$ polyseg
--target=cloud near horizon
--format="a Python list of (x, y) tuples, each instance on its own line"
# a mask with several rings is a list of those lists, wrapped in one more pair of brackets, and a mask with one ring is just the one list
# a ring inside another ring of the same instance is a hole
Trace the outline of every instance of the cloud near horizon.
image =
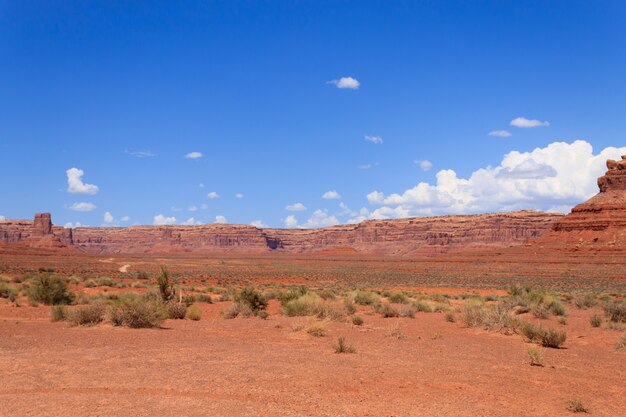
[(488, 133), (489, 136), (504, 138), (506, 138), (512, 136), (512, 134), (506, 130), (493, 130)]
[(66, 171), (68, 187), (67, 190), (69, 193), (76, 194), (83, 194), (94, 195), (98, 193), (99, 189), (98, 185), (83, 183), (82, 178), (84, 175), (84, 171), (78, 168), (73, 167), (67, 170)]
[(89, 202), (74, 202), (69, 208), (70, 210), (82, 212), (89, 212), (94, 210), (98, 207), (94, 204)]
[(176, 217), (170, 216), (172, 217), (167, 217), (161, 214), (159, 214), (153, 217), (153, 225), (161, 226), (166, 225), (171, 225), (175, 224), (177, 220)]
[(335, 190), (330, 190), (326, 192), (322, 195), (323, 200), (324, 199), (340, 199), (341, 197), (341, 195)]
[(284, 208), (289, 211), (303, 211), (307, 210), (306, 206), (299, 202), (297, 202), (297, 203), (289, 205), (288, 205)]
[(436, 175), (436, 184), (423, 182), (401, 193), (386, 194), (377, 190), (373, 191), (366, 196), (369, 203), (380, 207), (360, 214), (362, 218), (393, 218), (426, 215), (458, 214), (511, 211), (525, 209), (566, 212), (574, 205), (586, 200), (598, 192), (596, 181), (605, 171), (605, 163), (608, 158), (615, 158), (626, 152), (626, 148), (607, 147), (594, 155), (591, 143), (582, 140), (577, 140), (571, 143), (556, 142), (529, 152), (512, 151), (506, 154), (498, 166), (481, 168), (475, 171), (467, 178), (459, 178), (453, 169), (440, 170)]

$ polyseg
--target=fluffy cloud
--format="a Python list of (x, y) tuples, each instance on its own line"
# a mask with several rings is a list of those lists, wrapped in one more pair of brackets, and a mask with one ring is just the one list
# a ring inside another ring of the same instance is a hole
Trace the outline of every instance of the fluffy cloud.
[(203, 223), (200, 221), (198, 221), (193, 218), (195, 217), (191, 217), (185, 221), (181, 222), (181, 225), (192, 226), (196, 225), (200, 225)]
[(269, 227), (268, 225), (261, 220), (255, 220), (253, 221), (249, 224), (258, 228), (265, 228)]
[(101, 225), (105, 227), (118, 226), (120, 222), (126, 222), (130, 220), (130, 216), (124, 216), (120, 219), (119, 220), (114, 218), (114, 216), (108, 211), (104, 213), (103, 218), (103, 222), (105, 222)]
[(126, 222), (130, 221), (130, 217), (128, 216), (123, 216), (120, 220), (120, 221), (125, 222)]
[(330, 190), (326, 192), (322, 195), (323, 200), (324, 199), (340, 199), (341, 197), (341, 195), (335, 190)]
[(618, 157), (626, 152), (626, 147), (619, 148), (609, 147), (594, 155), (591, 144), (585, 141), (578, 140), (571, 143), (555, 142), (543, 148), (537, 148), (530, 152), (512, 151), (505, 155), (498, 166), (482, 168), (475, 171), (467, 178), (458, 178), (456, 172), (450, 169), (439, 171), (436, 175), (436, 184), (422, 182), (400, 194), (385, 195), (382, 191), (373, 191), (366, 196), (370, 204), (382, 206), (366, 215), (370, 218), (387, 218), (429, 215), (471, 213), (532, 209), (551, 211), (566, 211), (574, 205), (587, 199), (597, 193), (596, 178), (604, 173), (606, 159)]
[(0, 215), (0, 220), (5, 220), (6, 219), (5, 216)]
[(185, 158), (190, 159), (198, 159), (203, 157), (203, 155), (201, 152), (193, 151), (195, 152), (190, 152), (185, 155)]
[(489, 131), (488, 135), (491, 136), (503, 138), (510, 137), (512, 134), (509, 132), (505, 130), (495, 130), (490, 132)]
[(327, 84), (332, 84), (336, 86), (337, 88), (342, 89), (358, 89), (360, 86), (360, 82), (356, 79), (352, 77), (341, 77), (340, 79), (336, 79), (328, 81)]
[(172, 225), (176, 223), (177, 219), (174, 217), (167, 217), (161, 214), (154, 216), (153, 221), (153, 225), (160, 225), (158, 226), (167, 225)]
[(383, 140), (381, 136), (369, 135), (365, 135), (364, 138), (364, 140), (375, 144), (382, 144), (383, 142)]
[(286, 228), (297, 228), (299, 224), (299, 223), (297, 219), (294, 215), (290, 215), (285, 218), (282, 221)]
[(213, 191), (214, 192), (209, 192), (207, 195), (208, 198), (211, 199), (215, 199), (219, 198), (219, 194), (218, 193)]
[(245, 196), (241, 193), (236, 193), (235, 196), (237, 199), (241, 199)]
[(66, 223), (65, 223), (63, 227), (66, 228), (75, 228), (82, 227), (86, 227), (89, 225), (83, 225), (79, 222), (74, 223), (70, 222)]
[(227, 223), (227, 220), (225, 216), (221, 215), (217, 215), (216, 217), (215, 215), (215, 222), (213, 223), (218, 223), (223, 224)]
[(291, 211), (304, 211), (308, 209), (301, 203), (299, 202), (296, 203), (291, 205), (287, 205), (285, 208), (286, 210)]
[(108, 211), (104, 213), (103, 219), (106, 224), (113, 224), (115, 221), (113, 215), (109, 212)]
[(69, 208), (71, 210), (82, 212), (89, 212), (94, 210), (98, 207), (95, 204), (87, 202), (77, 202), (72, 204)]
[(414, 163), (420, 166), (420, 169), (425, 172), (430, 170), (433, 166), (432, 162), (431, 162), (427, 160), (415, 160)]
[(86, 184), (82, 182), (82, 178), (84, 174), (83, 170), (73, 167), (66, 171), (68, 185), (67, 192), (75, 194), (85, 194), (94, 195), (98, 193), (99, 189), (97, 185), (90, 184)]
[(510, 121), (510, 125), (515, 127), (522, 128), (530, 128), (537, 127), (548, 126), (551, 124), (547, 121), (542, 121), (534, 119), (528, 119), (524, 117), (518, 117)]

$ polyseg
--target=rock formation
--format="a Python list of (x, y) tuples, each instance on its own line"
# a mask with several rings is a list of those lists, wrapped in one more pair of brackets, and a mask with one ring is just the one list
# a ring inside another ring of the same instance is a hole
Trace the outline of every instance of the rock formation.
[(552, 225), (562, 215), (524, 211), (510, 213), (427, 217), (392, 220), (372, 220), (353, 225), (336, 226), (318, 229), (260, 229), (253, 226), (215, 224), (196, 226), (136, 226), (125, 228), (99, 228), (81, 227), (74, 229), (66, 229), (52, 225), (49, 213), (37, 214), (34, 221), (0, 221), (0, 243), (23, 243), (31, 246), (52, 248), (71, 247), (89, 253), (137, 253), (215, 252), (220, 251), (259, 253), (275, 251), (295, 253), (325, 250), (404, 255), (415, 253), (439, 253), (454, 248), (494, 246), (499, 247), (523, 244), (529, 239), (541, 236), (549, 231)]
[(598, 181), (599, 193), (585, 202), (574, 207), (570, 213), (554, 224), (553, 231), (540, 241), (546, 243), (557, 242), (582, 246), (595, 246), (622, 247), (626, 246), (626, 155), (619, 161), (607, 160), (607, 172)]

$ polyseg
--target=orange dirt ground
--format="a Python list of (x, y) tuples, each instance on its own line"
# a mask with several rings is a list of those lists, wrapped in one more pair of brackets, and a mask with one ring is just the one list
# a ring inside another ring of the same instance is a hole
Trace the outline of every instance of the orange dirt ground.
[[(626, 354), (613, 348), (624, 331), (590, 327), (589, 316), (602, 313), (600, 309), (579, 310), (570, 305), (566, 326), (558, 323), (554, 317), (540, 321), (526, 313), (523, 318), (567, 331), (568, 338), (562, 349), (542, 349), (545, 367), (531, 366), (526, 350), (533, 345), (518, 335), (506, 335), (447, 322), (442, 313), (417, 313), (415, 318), (383, 318), (365, 306), (358, 309), (366, 324), (360, 327), (344, 322), (328, 322), (325, 337), (313, 337), (304, 330), (293, 331), (294, 323), (310, 323), (314, 318), (281, 316), (278, 303), (271, 300), (269, 320), (253, 318), (220, 319), (219, 312), (231, 303), (197, 304), (204, 310), (201, 321), (167, 320), (161, 329), (126, 329), (103, 324), (92, 327), (71, 327), (66, 323), (50, 323), (49, 306), (31, 307), (23, 296), (19, 307), (0, 299), (0, 416), (110, 416), (114, 415), (161, 416), (548, 416), (568, 415), (567, 402), (579, 397), (595, 416), (626, 416)], [(473, 254), (420, 259), (328, 258), (192, 258), (60, 256), (34, 251), (26, 253), (0, 252), (0, 273), (10, 277), (52, 266), (62, 275), (77, 274), (85, 278), (108, 276), (130, 284), (139, 270), (153, 274), (159, 264), (166, 264), (184, 285), (216, 284), (227, 285), (294, 283), (409, 289), (422, 292), (500, 294), (513, 282), (528, 283), (555, 289), (613, 291), (623, 295), (626, 283), (625, 264), (607, 257), (600, 264), (575, 254), (533, 265), (513, 248), (510, 255)], [(357, 349), (355, 354), (335, 354), (333, 345), (341, 335)], [(82, 288), (75, 285), (71, 289), (82, 293), (131, 291), (142, 292), (142, 288)], [(126, 274), (119, 272), (120, 266), (131, 265)], [(403, 339), (389, 334), (399, 328)]]

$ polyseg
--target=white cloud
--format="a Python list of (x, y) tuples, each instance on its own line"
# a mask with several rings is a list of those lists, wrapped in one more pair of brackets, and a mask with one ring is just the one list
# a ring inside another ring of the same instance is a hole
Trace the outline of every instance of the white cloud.
[(116, 221), (115, 220), (113, 216), (109, 211), (105, 212), (103, 217), (104, 223), (108, 224), (112, 224)]
[(448, 169), (439, 171), (436, 175), (436, 184), (422, 182), (400, 194), (386, 195), (378, 190), (367, 194), (368, 203), (381, 206), (368, 214), (368, 218), (386, 218), (429, 215), (532, 209), (548, 211), (566, 211), (574, 205), (587, 199), (598, 192), (596, 179), (605, 172), (605, 159), (618, 157), (626, 152), (626, 147), (619, 148), (609, 147), (594, 155), (591, 144), (581, 139), (571, 143), (555, 142), (543, 148), (537, 148), (530, 152), (513, 151), (506, 154), (498, 166), (482, 168), (475, 171), (467, 179), (459, 178), (454, 170)]
[(94, 195), (98, 193), (99, 189), (97, 185), (90, 184), (86, 184), (82, 182), (82, 178), (84, 174), (83, 170), (76, 168), (71, 168), (66, 171), (67, 177), (68, 186), (67, 190), (69, 193), (80, 194), (85, 194)]
[(126, 154), (139, 158), (146, 158), (153, 157), (157, 156), (157, 154), (152, 152), (152, 151), (147, 150), (143, 150), (141, 151), (125, 151)]
[(176, 223), (177, 219), (174, 217), (167, 217), (161, 214), (154, 216), (153, 220), (153, 224), (156, 225), (172, 225)]
[(356, 79), (352, 77), (341, 77), (340, 79), (336, 79), (328, 81), (327, 84), (332, 84), (336, 86), (337, 88), (342, 89), (358, 89), (360, 86), (360, 82)]
[(322, 195), (323, 200), (324, 199), (340, 199), (341, 197), (341, 195), (335, 190), (330, 190), (326, 192)]
[(4, 220), (7, 218), (4, 216), (0, 215), (0, 220)]
[(255, 220), (253, 221), (249, 224), (258, 228), (265, 228), (269, 227), (268, 225), (261, 220)]
[(359, 165), (357, 168), (365, 170), (370, 169), (374, 167), (380, 166), (378, 162), (375, 162), (375, 163)]
[(299, 223), (297, 219), (294, 215), (290, 215), (285, 218), (282, 221), (286, 228), (297, 228)]
[(225, 216), (221, 215), (217, 215), (216, 217), (215, 215), (215, 222), (213, 223), (219, 223), (223, 224), (227, 223), (227, 220)]
[(549, 126), (551, 124), (547, 121), (542, 121), (535, 119), (529, 119), (522, 117), (518, 117), (510, 121), (510, 125), (520, 128), (529, 128), (545, 126)]
[(318, 209), (313, 214), (307, 221), (304, 225), (305, 228), (312, 228), (325, 227), (339, 224), (339, 220), (333, 215), (328, 214), (326, 211)]
[(198, 207), (194, 205), (188, 207), (188, 211), (193, 212), (197, 211), (198, 209)]
[(202, 183), (199, 183), (198, 186), (198, 188), (203, 188), (206, 186)]
[(79, 222), (74, 223), (70, 222), (66, 223), (65, 223), (63, 227), (66, 228), (73, 228), (84, 227), (88, 227), (88, 225), (83, 225)]
[(291, 205), (287, 205), (285, 208), (286, 210), (291, 211), (303, 211), (308, 209), (301, 203), (299, 202), (296, 203)]
[(433, 163), (428, 160), (415, 160), (414, 163), (419, 165), (421, 170), (426, 172), (433, 168)]
[(235, 196), (237, 199), (241, 199), (245, 196), (241, 193), (236, 193)]
[(130, 221), (130, 217), (128, 216), (124, 216), (119, 220), (122, 222), (126, 222)]
[(94, 210), (98, 207), (94, 204), (89, 202), (77, 202), (72, 204), (69, 208), (71, 210), (82, 212), (89, 212)]
[(208, 198), (211, 199), (215, 199), (219, 198), (219, 194), (218, 193), (213, 191), (214, 192), (209, 192), (207, 195)]
[(381, 136), (369, 135), (365, 135), (364, 138), (364, 140), (375, 144), (382, 144), (383, 142), (383, 140)]
[(193, 151), (195, 152), (190, 152), (185, 155), (185, 158), (190, 159), (198, 159), (203, 157), (203, 155), (201, 152)]
[(511, 133), (505, 130), (495, 130), (488, 133), (489, 136), (504, 138), (509, 137), (512, 135)]
[(196, 225), (200, 225), (203, 223), (200, 221), (198, 221), (193, 218), (195, 217), (191, 217), (185, 221), (181, 222), (181, 225), (192, 226)]

